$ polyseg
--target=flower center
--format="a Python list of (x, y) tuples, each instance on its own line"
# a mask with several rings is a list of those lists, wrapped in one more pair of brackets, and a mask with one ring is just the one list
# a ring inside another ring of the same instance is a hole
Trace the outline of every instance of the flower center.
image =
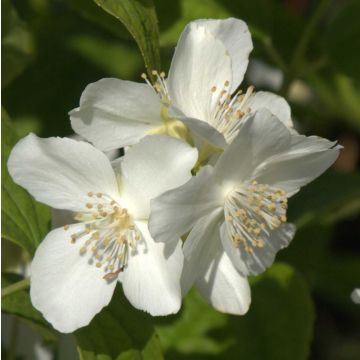
[(165, 76), (165, 72), (158, 73), (155, 69), (151, 72), (157, 80), (152, 84), (144, 72), (141, 76), (150, 87), (152, 87), (159, 96), (161, 100), (162, 104), (160, 112), (160, 115), (163, 121), (162, 125), (156, 128), (149, 131), (148, 134), (165, 134), (185, 141), (192, 145), (193, 141), (187, 128), (184, 123), (180, 121), (170, 117), (168, 113), (168, 109), (171, 101), (166, 82)]
[(249, 113), (252, 110), (247, 105), (247, 101), (254, 91), (254, 87), (250, 85), (244, 95), (240, 89), (232, 97), (228, 89), (230, 84), (229, 81), (225, 81), (223, 89), (219, 89), (215, 86), (211, 87), (212, 97), (212, 102), (215, 103), (215, 107), (209, 122), (212, 126), (216, 128), (219, 132), (223, 134), (227, 143), (231, 143), (236, 136), (241, 126), (241, 121), (245, 115)]
[(232, 191), (226, 198), (224, 209), (226, 225), (233, 244), (237, 248), (242, 246), (247, 253), (253, 253), (255, 248), (262, 248), (266, 245), (266, 241), (269, 237), (271, 230), (278, 228), (281, 224), (286, 222), (287, 199), (285, 191), (281, 189), (258, 183), (254, 181), (249, 185), (240, 187)]
[[(86, 228), (83, 231), (71, 234), (70, 238), (72, 243), (83, 241), (82, 246), (80, 248), (80, 254), (83, 255), (90, 252), (90, 262), (99, 268), (103, 267), (105, 272), (104, 279), (112, 279), (118, 276), (119, 273), (123, 271), (127, 263), (128, 258), (129, 248), (136, 248), (137, 244), (141, 237), (140, 233), (136, 228), (133, 220), (126, 209), (122, 207), (108, 195), (101, 193), (88, 192), (90, 201), (85, 205), (90, 211), (79, 213), (75, 216), (75, 219), (84, 223)], [(65, 224), (64, 229), (66, 230), (70, 227)]]

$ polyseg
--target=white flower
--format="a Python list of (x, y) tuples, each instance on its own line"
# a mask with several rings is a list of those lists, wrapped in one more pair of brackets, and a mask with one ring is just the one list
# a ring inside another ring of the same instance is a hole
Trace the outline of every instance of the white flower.
[(249, 291), (244, 277), (261, 273), (272, 264), (277, 251), (287, 246), (295, 234), (295, 226), (286, 222), (287, 198), (325, 171), (338, 157), (340, 147), (328, 140), (312, 136), (308, 137), (291, 133), (287, 127), (267, 110), (263, 109), (246, 119), (237, 137), (219, 158), (214, 167), (208, 165), (202, 168), (199, 173), (183, 186), (165, 193), (151, 201), (151, 214), (149, 222), (149, 229), (155, 241), (167, 242), (191, 231), (184, 245), (185, 260), (182, 284), (184, 293), (195, 283), (204, 297), (216, 308), (223, 311), (240, 314), (246, 311), (249, 300)]
[(269, 109), (288, 126), (292, 126), (289, 106), (283, 98), (267, 92), (254, 93), (252, 86), (243, 94), (236, 91), (243, 79), (248, 63), (248, 58), (252, 48), (251, 36), (245, 23), (239, 19), (230, 18), (225, 20), (200, 20), (189, 23), (183, 31), (176, 48), (167, 80), (164, 73), (153, 72), (158, 79), (153, 86), (145, 76), (143, 76), (149, 85), (110, 78), (101, 80), (86, 87), (80, 99), (80, 107), (70, 112), (71, 121), (74, 131), (90, 141), (97, 147), (103, 150), (108, 150), (134, 144), (148, 133), (165, 133), (173, 135), (182, 130), (172, 118), (181, 119), (197, 137), (222, 148), (232, 141), (239, 129), (243, 118), (251, 111), (264, 107)]
[(55, 208), (76, 212), (77, 223), (53, 230), (46, 237), (37, 249), (31, 268), (31, 299), (33, 304), (55, 328), (62, 332), (70, 332), (89, 323), (96, 313), (110, 302), (118, 278), (122, 283), (125, 295), (136, 308), (144, 310), (153, 315), (163, 315), (178, 312), (181, 302), (180, 278), (183, 260), (180, 240), (168, 245), (155, 243), (149, 234), (147, 223), (149, 215), (150, 199), (168, 190), (183, 184), (191, 178), (191, 170), (197, 159), (197, 151), (180, 140), (160, 135), (146, 137), (138, 144), (130, 149), (117, 165), (116, 172), (105, 154), (87, 143), (64, 138), (41, 139), (31, 134), (15, 145), (8, 162), (9, 171), (15, 182), (27, 189), (37, 200)]

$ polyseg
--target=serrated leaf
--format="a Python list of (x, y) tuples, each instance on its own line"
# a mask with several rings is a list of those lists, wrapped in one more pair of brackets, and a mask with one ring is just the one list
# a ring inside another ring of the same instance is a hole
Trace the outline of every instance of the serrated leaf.
[(155, 8), (152, 0), (94, 0), (99, 6), (122, 22), (133, 37), (137, 43), (143, 57), (149, 76), (152, 77), (151, 72), (153, 70), (161, 70), (160, 65), (159, 35), (158, 24)]
[(50, 218), (50, 214), (49, 209), (45, 206), (36, 202), (26, 191), (12, 181), (7, 169), (7, 161), (12, 148), (18, 139), (12, 126), (9, 118), (6, 112), (2, 109), (2, 135), (1, 154), (2, 162), (1, 166), (2, 170), (2, 237), (17, 244), (27, 251), (32, 256), (37, 247), (47, 232)]
[(32, 38), (25, 23), (20, 19), (11, 1), (3, 1), (1, 6), (4, 20), (2, 26), (2, 52), (3, 56), (2, 67), (2, 87), (6, 86), (22, 72), (30, 62), (33, 52)]
[(308, 287), (303, 278), (289, 265), (282, 263), (277, 263), (262, 275), (251, 279), (252, 295), (252, 302), (249, 312), (244, 316), (232, 316), (219, 313), (200, 300), (199, 295), (195, 292), (190, 293), (185, 302), (183, 310), (178, 316), (164, 324), (158, 324), (158, 330), (161, 340), (166, 345), (168, 357), (172, 359), (203, 359), (216, 354), (218, 359), (234, 360), (238, 359), (287, 360), (306, 360), (312, 336), (314, 317), (314, 310)]
[[(26, 323), (41, 335), (46, 342), (53, 342), (57, 340), (59, 334), (46, 322), (42, 316), (31, 304), (29, 293), (27, 290), (21, 290), (2, 298), (1, 305), (2, 312), (16, 316)], [(2, 274), (2, 289), (18, 281), (22, 280), (22, 277), (16, 274)]]
[(115, 292), (110, 305), (101, 311), (101, 313), (95, 316), (90, 325), (75, 332), (80, 358), (84, 360), (108, 360), (112, 359), (123, 360), (130, 360), (134, 359), (145, 360), (154, 360), (163, 359), (159, 341), (152, 325), (152, 321), (150, 315), (137, 310), (131, 306), (120, 290), (116, 288)]

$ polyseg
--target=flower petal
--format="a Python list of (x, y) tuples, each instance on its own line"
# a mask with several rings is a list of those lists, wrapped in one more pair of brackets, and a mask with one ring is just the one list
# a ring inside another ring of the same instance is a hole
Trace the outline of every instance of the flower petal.
[(81, 231), (85, 226), (81, 224), (74, 224), (66, 231), (62, 228), (55, 229), (49, 233), (37, 249), (31, 268), (31, 281), (30, 294), (32, 303), (56, 329), (61, 332), (68, 333), (88, 324), (99, 311), (110, 302), (115, 287), (116, 281), (103, 280), (104, 270), (90, 263), (88, 257), (79, 254), (79, 244), (71, 244), (69, 240), (69, 233)]
[(230, 89), (230, 93), (236, 90), (243, 80), (249, 61), (249, 55), (253, 48), (251, 37), (251, 35), (245, 22), (241, 20), (233, 18), (229, 18), (224, 20), (215, 20), (211, 19), (203, 20), (197, 20), (195, 23), (202, 26), (213, 35), (216, 39), (221, 41), (224, 45), (231, 57), (232, 77), (232, 84)]
[(319, 176), (334, 163), (338, 156), (341, 146), (336, 146), (335, 143), (318, 137), (306, 137), (302, 135), (293, 135), (292, 142), (288, 150), (280, 154), (274, 155), (265, 161), (255, 170), (253, 178), (259, 182), (280, 188), (286, 191), (288, 196), (290, 196), (298, 191), (300, 187), (304, 186)]
[(76, 211), (87, 211), (86, 204), (89, 200), (87, 192), (102, 192), (114, 197), (118, 197), (118, 188), (114, 172), (106, 155), (86, 142), (77, 141), (67, 138), (49, 138), (45, 139), (39, 138), (32, 133), (18, 142), (13, 149), (8, 160), (9, 172), (15, 182), (29, 191), (37, 200), (55, 208)]
[(218, 96), (224, 87), (224, 83), (228, 81), (230, 86), (232, 81), (231, 58), (226, 48), (222, 42), (218, 40), (203, 26), (198, 25), (195, 21), (186, 26), (178, 42), (171, 65), (167, 82), (168, 86), (171, 103), (188, 117), (203, 120), (209, 119), (213, 108), (216, 105)]
[(214, 169), (210, 166), (204, 166), (196, 176), (192, 178), (184, 185), (176, 189), (168, 191), (151, 201), (151, 213), (149, 221), (149, 229), (154, 239), (159, 242), (176, 241), (179, 237), (187, 232), (195, 223), (199, 219), (203, 216), (209, 214), (214, 210), (222, 206), (223, 202), (223, 196), (222, 189), (216, 182), (212, 175)]
[(243, 250), (243, 247), (235, 247), (232, 242), (225, 223), (222, 223), (220, 232), (222, 244), (233, 265), (243, 276), (256, 275), (261, 273), (271, 266), (274, 261), (276, 253), (280, 250), (288, 246), (295, 234), (296, 229), (294, 225), (290, 223), (283, 224), (278, 228), (271, 231), (267, 237), (263, 236), (264, 246), (261, 248), (254, 248), (252, 253)]
[(138, 242), (136, 251), (132, 252), (129, 257), (128, 264), (122, 275), (122, 282), (125, 295), (134, 307), (149, 312), (152, 316), (166, 315), (175, 313), (180, 309), (181, 303), (181, 295), (180, 280), (183, 264), (183, 257), (180, 240), (172, 244), (163, 244), (155, 243), (148, 230), (146, 222), (136, 222), (136, 226), (142, 234), (143, 239)]
[(152, 135), (145, 138), (136, 145), (129, 149), (121, 162), (122, 188), (121, 196), (128, 205), (130, 211), (136, 218), (147, 219), (150, 211), (150, 200), (167, 191), (182, 185), (188, 181), (192, 176), (191, 171), (197, 160), (198, 154), (197, 150), (186, 143), (182, 141), (168, 136), (156, 135)]
[(110, 78), (105, 78), (89, 85), (85, 89), (80, 100), (80, 107), (70, 112), (71, 123), (74, 131), (93, 143), (97, 147), (105, 151), (119, 148), (136, 143), (149, 131), (162, 124), (160, 113), (161, 104), (160, 99), (153, 89), (146, 84), (138, 83)]
[(262, 108), (266, 108), (288, 127), (293, 129), (293, 123), (291, 117), (291, 110), (289, 105), (285, 99), (277, 95), (270, 92), (260, 91), (254, 94), (250, 97), (246, 103), (247, 106), (250, 107), (251, 111), (254, 112)]
[(260, 109), (245, 120), (237, 136), (220, 157), (215, 166), (214, 170), (214, 174), (225, 181), (238, 184), (244, 180), (248, 180), (257, 166), (273, 155), (284, 152), (289, 147), (291, 140), (291, 135), (288, 129), (267, 109)]
[(210, 214), (204, 216), (195, 223), (186, 240), (183, 246), (184, 258), (185, 256), (184, 267), (181, 280), (182, 292), (184, 297), (198, 278), (205, 273), (210, 262), (216, 252), (220, 243), (221, 243), (219, 229), (219, 223), (223, 213), (221, 208), (215, 210)]
[(198, 289), (205, 300), (215, 308), (220, 311), (233, 314), (243, 314), (247, 312), (250, 304), (250, 289), (247, 279), (243, 277), (238, 273), (225, 253), (221, 243), (219, 230), (219, 220), (222, 215), (221, 209), (215, 211), (211, 214), (204, 217), (197, 221), (184, 244), (183, 248), (185, 259), (182, 277), (182, 291), (183, 297), (195, 282)]
[(206, 141), (220, 148), (224, 149), (227, 145), (226, 141), (224, 137), (216, 128), (212, 126), (207, 122), (185, 116), (181, 111), (173, 107), (169, 108), (169, 115), (183, 122), (190, 130), (193, 136), (199, 136), (201, 141)]
[(200, 293), (206, 301), (219, 311), (237, 315), (243, 315), (248, 311), (251, 301), (251, 293), (249, 284), (247, 278), (240, 275), (234, 267), (226, 253), (223, 251), (217, 253), (209, 264), (209, 265), (204, 276), (197, 280), (196, 285)]

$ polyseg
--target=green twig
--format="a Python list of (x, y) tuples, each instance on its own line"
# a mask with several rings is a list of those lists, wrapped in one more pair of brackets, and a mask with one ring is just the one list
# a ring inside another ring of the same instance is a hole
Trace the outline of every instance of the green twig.
[(323, 15), (323, 14), (331, 0), (322, 0), (319, 4), (310, 18), (306, 27), (299, 41), (297, 46), (294, 51), (291, 64), (291, 69), (296, 70), (299, 64), (301, 64), (306, 54), (307, 48), (316, 27)]
[(2, 298), (12, 294), (14, 293), (28, 288), (30, 284), (30, 279), (28, 278), (15, 283), (10, 285), (6, 287), (1, 290), (1, 296)]
[(281, 55), (275, 47), (272, 41), (271, 37), (270, 37), (257, 28), (253, 27), (251, 27), (251, 33), (253, 37), (263, 44), (265, 50), (270, 58), (274, 63), (276, 65), (282, 70), (286, 73), (288, 71), (288, 67), (286, 63), (283, 59)]

